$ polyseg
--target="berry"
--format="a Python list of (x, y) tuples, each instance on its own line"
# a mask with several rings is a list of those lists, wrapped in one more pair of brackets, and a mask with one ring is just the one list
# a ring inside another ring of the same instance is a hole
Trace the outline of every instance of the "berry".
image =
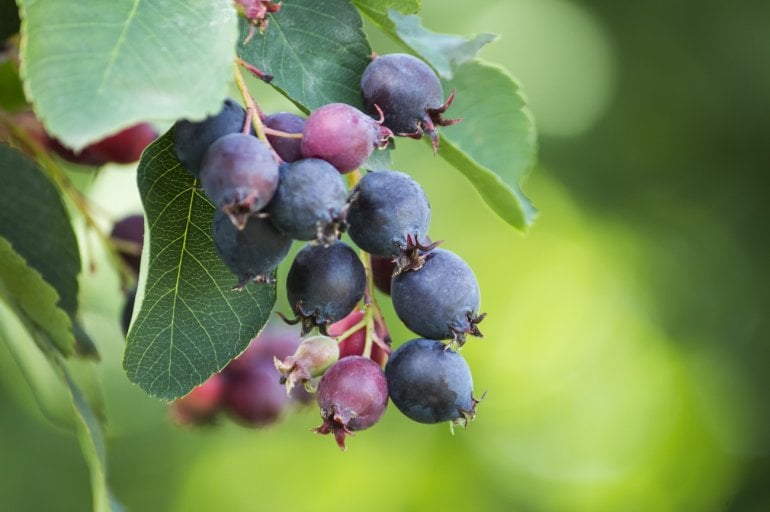
[(342, 174), (352, 171), (363, 165), (376, 147), (382, 148), (386, 146), (391, 133), (371, 118), (352, 106), (341, 103), (331, 103), (314, 110), (306, 120), (301, 147), (302, 155), (306, 158), (320, 158), (330, 163)]
[[(284, 112), (279, 112), (268, 116), (264, 119), (263, 123), (266, 127), (288, 133), (296, 134), (300, 134), (304, 131), (305, 119), (295, 114)], [(267, 139), (275, 151), (284, 162), (290, 163), (301, 159), (301, 138), (290, 138), (267, 134)]]
[(125, 301), (121, 316), (121, 325), (123, 332), (124, 336), (127, 336), (130, 326), (132, 318), (135, 305), (136, 293), (136, 288), (134, 287), (126, 293), (126, 301)]
[[(391, 341), (388, 331), (381, 317), (375, 316), (374, 321), (374, 329), (371, 350), (371, 359), (380, 365), (384, 366), (391, 351), (390, 347)], [(366, 326), (362, 324), (360, 328), (339, 341), (339, 357), (342, 358), (357, 355), (364, 355), (366, 336)], [(365, 318), (365, 310), (355, 310), (344, 318), (328, 327), (329, 336), (338, 338)]]
[(395, 261), (390, 258), (385, 258), (374, 255), (371, 255), (371, 267), (373, 280), (376, 287), (382, 292), (387, 295), (390, 295), (391, 291), (391, 280), (396, 267)]
[(176, 422), (183, 424), (203, 424), (213, 422), (222, 404), (226, 389), (226, 383), (224, 377), (219, 374), (214, 374), (202, 384), (194, 389), (189, 394), (171, 403), (172, 414)]
[(80, 165), (101, 166), (108, 163), (129, 164), (139, 160), (144, 149), (157, 138), (158, 134), (152, 126), (146, 123), (140, 123), (94, 143), (77, 152), (67, 147), (56, 139), (52, 139), (50, 147), (60, 156), (66, 160)]
[(387, 381), (381, 368), (371, 360), (360, 356), (352, 356), (340, 360), (327, 371), (319, 382), (317, 398), (323, 422), (315, 431), (322, 434), (333, 433), (339, 447), (345, 450), (345, 437), (353, 432), (369, 428), (379, 420), (387, 407), (388, 395)]
[(291, 246), (292, 240), (286, 237), (277, 230), (273, 226), (268, 220), (259, 218), (251, 218), (242, 231), (236, 228), (224, 212), (217, 210), (212, 221), (212, 234), (216, 250), (225, 264), (239, 278), (236, 288), (241, 289), (250, 281), (259, 282), (266, 282), (270, 280), (268, 274), (274, 270), (286, 256)]
[(209, 146), (201, 165), (200, 178), (203, 189), (214, 204), (229, 215), (233, 224), (240, 228), (244, 226), (250, 214), (258, 211), (265, 207), (272, 198), (278, 185), (279, 177), (278, 166), (268, 146), (255, 137), (247, 134), (233, 133), (219, 138)]
[(184, 167), (195, 177), (199, 175), (201, 168), (201, 164), (207, 149), (213, 142), (225, 135), (243, 131), (246, 120), (246, 113), (242, 106), (232, 99), (226, 99), (221, 110), (216, 114), (208, 117), (201, 121), (195, 121), (181, 120), (176, 122), (173, 128), (173, 137), (175, 154)]
[[(430, 205), (422, 187), (407, 174), (397, 171), (382, 170), (367, 173), (358, 183), (351, 194), (350, 205), (348, 213), (348, 232), (351, 238), (361, 249), (378, 256), (391, 258), (396, 257), (405, 258), (412, 263), (401, 262), (400, 266), (410, 266), (417, 269), (421, 263), (417, 255), (416, 249), (429, 249), (425, 246), (430, 220)], [(407, 257), (409, 250), (415, 253)]]
[(473, 384), (470, 369), (462, 356), (439, 341), (418, 338), (406, 342), (393, 353), (385, 369), (390, 397), (398, 409), (409, 418), (420, 423), (436, 423), (448, 421), (465, 426), (474, 418), (477, 401), (472, 395)]
[(420, 59), (410, 55), (397, 53), (376, 57), (367, 67), (362, 75), (361, 86), (364, 103), (371, 113), (380, 110), (384, 115), (383, 124), (399, 135), (420, 138), (424, 132), (433, 139), (434, 151), (438, 146), (438, 136), (436, 125), (445, 126), (457, 123), (460, 120), (446, 120), (442, 115), (452, 103), (453, 94), (444, 102), (441, 84), (434, 71)]
[(140, 267), (141, 253), (143, 247), (144, 233), (144, 216), (140, 214), (125, 217), (115, 223), (110, 234), (111, 239), (116, 242), (117, 247), (119, 254), (129, 268), (130, 268), (138, 275)]
[(347, 189), (342, 177), (331, 164), (319, 159), (305, 159), (281, 167), (279, 185), (268, 207), (269, 218), (273, 225), (289, 237), (298, 240), (317, 240), (327, 246), (337, 240), (342, 226), (347, 204)]
[(459, 345), (464, 343), (466, 334), (481, 336), (477, 325), (485, 316), (478, 315), (480, 300), (479, 286), (472, 270), (460, 257), (449, 251), (441, 249), (435, 249), (428, 254), (423, 266), (420, 270), (403, 272), (393, 277), (391, 293), (392, 302), (397, 315), (408, 328), (423, 337), (436, 340), (451, 339)]
[(297, 254), (288, 274), (286, 287), (289, 303), (298, 318), (293, 322), (301, 322), (303, 335), (308, 333), (313, 327), (318, 326), (325, 335), (327, 325), (343, 318), (351, 311), (363, 296), (366, 280), (364, 267), (355, 252), (345, 243), (338, 241), (327, 247), (308, 244)]
[(284, 358), (274, 357), (274, 365), (281, 375), (281, 381), (286, 384), (287, 393), (291, 393), (297, 383), (308, 384), (313, 377), (319, 377), (333, 364), (340, 358), (340, 351), (337, 341), (327, 336), (313, 336), (303, 340), (294, 354)]
[(258, 427), (269, 425), (277, 421), (283, 411), (288, 404), (289, 399), (282, 385), (280, 384), (278, 374), (270, 360), (266, 358), (254, 361), (245, 371), (234, 374), (228, 374), (228, 380), (225, 395), (225, 402), (229, 412), (244, 425)]

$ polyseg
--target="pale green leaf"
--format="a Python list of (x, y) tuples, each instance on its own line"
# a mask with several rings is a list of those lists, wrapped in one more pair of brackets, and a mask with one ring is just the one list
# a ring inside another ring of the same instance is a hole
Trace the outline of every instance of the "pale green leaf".
[[(241, 58), (274, 77), (271, 84), (307, 111), (329, 103), (341, 101), (361, 108), (360, 77), (369, 61), (371, 50), (362, 29), (362, 20), (357, 10), (346, 0), (283, 0), (280, 11), (270, 16), (269, 25), (263, 35), (258, 32), (246, 45), (240, 44), (238, 52)], [(244, 39), (248, 31), (247, 22), (241, 22), (241, 32)]]
[(376, 24), (388, 32), (394, 32), (394, 25), (388, 15), (388, 10), (392, 9), (403, 14), (417, 14), (421, 9), (421, 0), (353, 0), (353, 4)]
[(171, 131), (151, 145), (145, 152), (139, 165), (138, 182), (149, 229), (149, 245), (145, 244), (147, 273), (142, 303), (129, 332), (124, 362), (129, 378), (151, 395), (169, 401), (184, 395), (218, 371), (243, 350), (264, 325), (275, 301), (275, 285), (254, 284), (239, 292), (230, 290), (238, 280), (222, 262), (215, 249), (211, 235), (211, 223), (214, 207), (199, 188), (195, 180), (178, 161), (174, 153)]
[(439, 154), (464, 174), (494, 211), (507, 222), (520, 230), (524, 230), (534, 221), (536, 210), (521, 190), (521, 181), (535, 164), (537, 145), (534, 123), (517, 83), (501, 68), (472, 60), (458, 69), (452, 81), (443, 83), (445, 90), (456, 90), (455, 101), (447, 113), (449, 117), (463, 119), (459, 124), (442, 128)]
[(27, 94), (48, 131), (76, 150), (135, 123), (147, 120), (172, 120), (183, 117), (201, 118), (218, 110), (230, 84), (237, 33), (236, 13), (231, 0), (171, 0), (162, 2), (155, 0), (83, 0), (74, 2), (69, 0), (19, 0), (22, 16), (22, 76)]
[(421, 17), (414, 15), (404, 15), (395, 10), (389, 10), (389, 16), (395, 26), (396, 35), (408, 46), (418, 54), (434, 68), (441, 78), (451, 79), (456, 69), (463, 64), (473, 59), (482, 47), (498, 37), (493, 34), (484, 33), (471, 38), (464, 38), (459, 36), (432, 32), (421, 26)]

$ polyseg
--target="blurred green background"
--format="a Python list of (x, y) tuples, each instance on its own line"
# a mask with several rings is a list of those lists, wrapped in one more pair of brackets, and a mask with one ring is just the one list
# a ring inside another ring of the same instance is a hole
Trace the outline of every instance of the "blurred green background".
[[(396, 164), (422, 182), (433, 206), (432, 236), (466, 259), (477, 273), (482, 291), (485, 339), (471, 341), (462, 352), (473, 370), (477, 394), (488, 391), (474, 423), (452, 436), (447, 427), (413, 424), (391, 407), (379, 425), (350, 439), (345, 454), (329, 439), (308, 432), (320, 423), (317, 410), (294, 411), (272, 428), (251, 431), (228, 423), (211, 430), (173, 427), (165, 407), (130, 384), (121, 368), (122, 338), (118, 321), (122, 302), (115, 274), (91, 243), (98, 266), (81, 280), (84, 323), (101, 348), (105, 362), (98, 371), (107, 391), (109, 480), (117, 497), (132, 511), (370, 510), (643, 511), (770, 510), (770, 357), (768, 220), (770, 179), (770, 3), (760, 0), (739, 2), (510, 0), (496, 1), (424, 0), (425, 25), (435, 30), (460, 33), (497, 32), (503, 37), (482, 51), (482, 57), (505, 66), (521, 80), (540, 130), (540, 163), (524, 187), (542, 213), (527, 237), (517, 234), (487, 208), (460, 175), (418, 142), (399, 141)], [(0, 509), (10, 511), (87, 511), (91, 503), (88, 473), (75, 437), (45, 419), (6, 344), (0, 344)], [(139, 207), (132, 170), (114, 167), (89, 184), (95, 199), (117, 217)], [(287, 106), (264, 86), (252, 84), (266, 111)], [(411, 338), (388, 308), (391, 332), (396, 345)], [(373, 46), (380, 54), (395, 49), (388, 40), (373, 36)], [(57, 418), (57, 395), (45, 397), (48, 417)], [(5, 322), (5, 331), (16, 340), (13, 326)]]

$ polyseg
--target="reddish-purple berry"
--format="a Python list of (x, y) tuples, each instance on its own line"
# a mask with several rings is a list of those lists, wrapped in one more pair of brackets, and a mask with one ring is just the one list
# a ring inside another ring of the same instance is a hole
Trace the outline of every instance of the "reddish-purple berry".
[(139, 273), (140, 263), (144, 237), (144, 216), (140, 214), (125, 217), (115, 223), (109, 236), (118, 244), (117, 248), (121, 257), (128, 266), (137, 274)]
[(341, 359), (326, 372), (319, 382), (317, 397), (323, 423), (315, 431), (324, 434), (332, 433), (339, 447), (345, 450), (345, 437), (357, 431), (364, 430), (375, 424), (382, 416), (387, 406), (388, 398), (387, 380), (380, 366), (371, 360), (360, 356), (352, 356)]
[(386, 146), (391, 133), (371, 118), (352, 106), (341, 103), (331, 103), (314, 110), (306, 120), (301, 147), (303, 158), (319, 158), (330, 163), (342, 174), (355, 170), (364, 164), (375, 148)]

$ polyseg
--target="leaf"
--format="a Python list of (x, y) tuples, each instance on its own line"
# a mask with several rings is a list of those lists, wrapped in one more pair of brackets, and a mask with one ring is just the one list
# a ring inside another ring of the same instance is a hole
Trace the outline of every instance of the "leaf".
[(387, 13), (394, 24), (396, 35), (408, 46), (417, 53), (433, 67), (442, 79), (451, 79), (455, 70), (463, 64), (473, 59), (482, 47), (497, 38), (495, 34), (483, 33), (469, 39), (454, 35), (431, 32), (421, 26), (421, 17), (414, 15), (404, 15), (392, 9)]
[(56, 348), (65, 356), (71, 355), (74, 351), (75, 341), (70, 318), (62, 309), (58, 307), (59, 297), (55, 289), (45, 282), (40, 273), (26, 263), (23, 257), (16, 253), (7, 239), (0, 237), (0, 294), (4, 295), (39, 329), (47, 334)]
[(404, 14), (417, 14), (421, 9), (421, 0), (353, 0), (353, 3), (376, 24), (388, 32), (395, 33), (394, 25), (388, 15), (388, 10), (391, 9)]
[(66, 385), (71, 398), (76, 420), (77, 435), (83, 455), (89, 468), (93, 498), (93, 508), (95, 512), (120, 512), (124, 510), (123, 506), (115, 499), (108, 485), (107, 476), (107, 465), (103, 432), (97, 416), (81, 391), (64, 366), (60, 361), (60, 374)]
[(200, 118), (218, 111), (230, 85), (237, 32), (236, 13), (231, 0), (170, 0), (165, 2), (134, 0), (85, 0), (74, 2), (67, 0), (19, 0), (22, 16), (21, 73), (28, 97), (48, 132), (78, 151), (92, 142), (139, 122), (149, 120), (174, 120), (181, 117)]
[[(343, 102), (361, 108), (360, 78), (370, 58), (371, 50), (362, 29), (362, 21), (358, 12), (347, 0), (283, 0), (280, 11), (271, 15), (269, 25), (263, 35), (258, 33), (245, 45), (238, 45), (239, 57), (274, 77), (271, 84), (293, 101), (309, 111), (328, 103)], [(242, 40), (250, 29), (245, 20), (241, 25)]]
[(3, 185), (0, 189), (0, 235), (8, 240), (18, 254), (23, 257), (30, 266), (40, 272), (44, 280), (54, 287), (60, 298), (58, 305), (73, 319), (77, 311), (78, 275), (81, 265), (77, 241), (66, 210), (57, 189), (39, 167), (24, 155), (0, 143), (0, 173), (3, 177)]
[(459, 124), (442, 128), (439, 154), (464, 174), (468, 178), (490, 207), (504, 220), (520, 230), (524, 230), (534, 221), (536, 210), (521, 190), (520, 182), (535, 163), (537, 145), (534, 122), (518, 86), (512, 78), (501, 68), (472, 60), (458, 69), (452, 81), (444, 83), (444, 90), (456, 90), (455, 100), (448, 112), (449, 117), (463, 119)]
[(161, 399), (172, 400), (184, 395), (218, 371), (243, 350), (265, 324), (275, 301), (275, 285), (255, 284), (240, 292), (229, 291), (238, 280), (220, 260), (211, 237), (211, 221), (215, 208), (198, 188), (196, 180), (184, 169), (175, 156), (170, 131), (146, 149), (139, 164), (138, 182), (149, 229), (149, 254), (144, 256), (149, 263), (141, 308), (129, 332), (124, 362), (129, 378), (148, 393)]

